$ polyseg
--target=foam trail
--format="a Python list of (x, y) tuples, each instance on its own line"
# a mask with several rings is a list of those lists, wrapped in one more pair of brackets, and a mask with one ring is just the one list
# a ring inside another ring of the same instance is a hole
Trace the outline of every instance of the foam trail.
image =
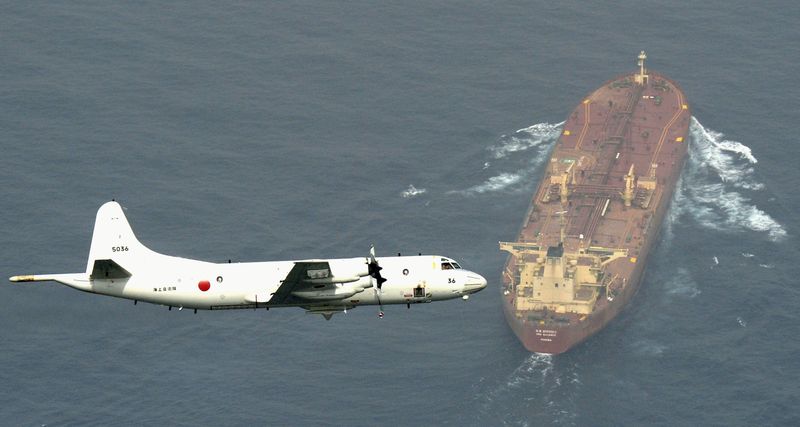
[(450, 193), (469, 195), (479, 194), (507, 189), (507, 188), (519, 183), (525, 175), (525, 171), (519, 171), (515, 173), (502, 173), (499, 175), (491, 177), (484, 182), (464, 190), (452, 191)]
[(665, 287), (668, 294), (680, 297), (693, 298), (702, 293), (697, 282), (693, 280), (688, 270), (682, 267), (678, 267), (666, 282)]
[(400, 194), (404, 198), (412, 198), (425, 193), (427, 190), (424, 188), (417, 189), (414, 185), (409, 185), (409, 187)]
[(495, 146), (489, 147), (489, 150), (495, 159), (501, 159), (507, 157), (509, 154), (527, 150), (540, 145), (550, 145), (557, 139), (561, 132), (561, 128), (565, 122), (561, 122), (556, 124), (544, 123), (540, 123), (518, 130), (513, 134), (509, 136), (503, 135)]
[(754, 180), (753, 176), (754, 170), (752, 166), (757, 163), (757, 159), (753, 156), (750, 148), (740, 142), (727, 140), (722, 133), (703, 127), (696, 118), (692, 117), (690, 132), (695, 143), (692, 147), (693, 158), (698, 160), (698, 166), (713, 170), (722, 181), (737, 187), (752, 190), (762, 190), (764, 185)]
[[(545, 160), (545, 155), (556, 141), (560, 135), (564, 122), (556, 124), (540, 123), (518, 130), (514, 134), (501, 136), (499, 140), (487, 149), (491, 157), (491, 161), (484, 161), (483, 170), (487, 170), (491, 164), (494, 170), (496, 163), (500, 169), (506, 169), (486, 179), (481, 183), (462, 190), (449, 191), (448, 194), (458, 194), (466, 196), (470, 196), (494, 192), (519, 190), (533, 183), (531, 178)], [(533, 149), (534, 154), (527, 154), (520, 166), (514, 155)], [(513, 171), (507, 171), (510, 166)]]
[(667, 348), (667, 346), (652, 340), (645, 339), (637, 341), (632, 344), (633, 350), (636, 354), (643, 356), (661, 356)]
[(683, 214), (688, 215), (705, 227), (730, 232), (748, 230), (767, 233), (771, 241), (780, 241), (786, 236), (786, 232), (781, 224), (751, 202), (743, 193), (762, 190), (765, 186), (754, 178), (754, 166), (757, 162), (749, 147), (739, 142), (724, 139), (723, 134), (706, 128), (693, 116), (690, 128), (691, 142), (688, 162), (679, 183), (674, 199), (667, 226), (667, 234), (671, 235), (671, 223), (677, 222)]
[(527, 357), (513, 372), (503, 379), (499, 379), (495, 387), (485, 392), (479, 392), (477, 397), (481, 407), (481, 412), (496, 419), (497, 414), (504, 414), (501, 424), (528, 425), (532, 413), (541, 421), (546, 421), (551, 424), (572, 424), (578, 416), (574, 399), (582, 384), (578, 374), (577, 366), (556, 366), (552, 355), (535, 353)]

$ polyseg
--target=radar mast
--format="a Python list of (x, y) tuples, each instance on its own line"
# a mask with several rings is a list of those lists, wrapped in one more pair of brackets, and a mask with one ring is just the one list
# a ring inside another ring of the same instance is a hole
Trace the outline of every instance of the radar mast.
[(646, 74), (646, 70), (644, 66), (644, 62), (647, 58), (646, 54), (643, 49), (638, 56), (638, 60), (637, 63), (640, 69), (639, 74), (635, 75), (635, 82), (641, 86), (646, 85), (649, 76)]

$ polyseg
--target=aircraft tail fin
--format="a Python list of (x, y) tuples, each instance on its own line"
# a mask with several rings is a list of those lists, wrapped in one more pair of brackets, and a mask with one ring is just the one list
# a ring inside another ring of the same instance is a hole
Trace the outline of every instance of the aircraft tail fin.
[(106, 203), (100, 207), (97, 213), (86, 272), (93, 278), (119, 278), (130, 277), (131, 273), (121, 266), (129, 266), (136, 263), (137, 258), (151, 251), (138, 241), (119, 203), (112, 201)]

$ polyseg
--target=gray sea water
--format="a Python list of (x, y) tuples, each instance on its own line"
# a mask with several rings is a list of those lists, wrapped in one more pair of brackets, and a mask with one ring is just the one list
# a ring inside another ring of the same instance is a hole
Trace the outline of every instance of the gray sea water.
[[(792, 1), (453, 2), (299, 1), (289, 2), (2, 2), (0, 36), (0, 276), (83, 271), (96, 209), (112, 197), (121, 202), (140, 240), (159, 252), (211, 261), (360, 256), (374, 243), (380, 255), (425, 252), (451, 256), (490, 279), (490, 286), (466, 303), (459, 300), (414, 307), (388, 306), (384, 320), (364, 306), (328, 322), (297, 309), (193, 313), (81, 293), (56, 284), (0, 284), (0, 425), (72, 425), (797, 425), (800, 366), (798, 211), (800, 206), (798, 161), (800, 6)], [(690, 155), (668, 221), (634, 303), (603, 331), (569, 353), (555, 357), (526, 353), (502, 317), (499, 284), (504, 258), (496, 242), (514, 238), (541, 169), (563, 121), (582, 96), (615, 75), (633, 70), (639, 50), (648, 51), (648, 65), (681, 83), (693, 111)]]

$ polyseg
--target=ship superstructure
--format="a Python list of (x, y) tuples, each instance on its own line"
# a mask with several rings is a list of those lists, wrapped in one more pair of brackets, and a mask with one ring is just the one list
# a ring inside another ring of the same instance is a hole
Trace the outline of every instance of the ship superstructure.
[(613, 79), (585, 97), (568, 117), (515, 242), (500, 242), (500, 248), (510, 254), (503, 276), (503, 299), (507, 321), (528, 350), (546, 353), (562, 353), (601, 328), (621, 310), (638, 288), (649, 252), (657, 236), (682, 168), (687, 151), (690, 110), (681, 89), (666, 77), (645, 68), (646, 55), (643, 50), (638, 57), (638, 72)]

